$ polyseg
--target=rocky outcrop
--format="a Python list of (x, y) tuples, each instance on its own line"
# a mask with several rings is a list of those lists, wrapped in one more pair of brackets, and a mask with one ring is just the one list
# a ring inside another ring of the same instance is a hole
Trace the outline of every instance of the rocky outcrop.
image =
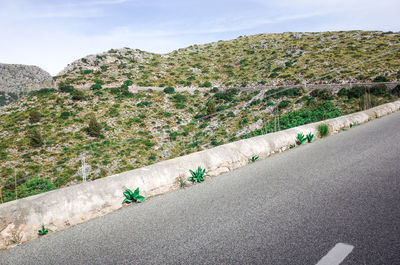
[(36, 66), (23, 65), (15, 64), (0, 64), (0, 105), (4, 105), (9, 103), (15, 100), (31, 91), (43, 89), (52, 87), (52, 76), (47, 72), (40, 68)]

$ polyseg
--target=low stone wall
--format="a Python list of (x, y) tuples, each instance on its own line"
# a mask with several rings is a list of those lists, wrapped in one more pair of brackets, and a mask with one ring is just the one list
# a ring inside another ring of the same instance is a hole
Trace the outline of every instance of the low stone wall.
[(134, 189), (139, 186), (142, 195), (146, 197), (163, 193), (179, 187), (179, 177), (187, 178), (190, 176), (189, 169), (195, 169), (199, 166), (206, 169), (209, 175), (214, 176), (243, 166), (249, 163), (253, 155), (265, 158), (273, 154), (289, 149), (291, 144), (294, 144), (298, 133), (317, 135), (317, 126), (322, 123), (326, 123), (329, 127), (331, 133), (337, 133), (343, 128), (348, 128), (352, 124), (359, 124), (391, 113), (400, 110), (400, 100), (395, 102), (386, 104), (364, 111), (316, 123), (306, 125), (274, 133), (259, 136), (223, 145), (210, 149), (165, 161), (141, 168), (100, 179), (13, 201), (0, 205), (0, 249), (9, 246), (37, 238), (37, 231), (43, 223), (50, 231), (58, 231), (68, 227), (114, 211), (121, 208), (124, 197), (122, 192), (127, 188)]

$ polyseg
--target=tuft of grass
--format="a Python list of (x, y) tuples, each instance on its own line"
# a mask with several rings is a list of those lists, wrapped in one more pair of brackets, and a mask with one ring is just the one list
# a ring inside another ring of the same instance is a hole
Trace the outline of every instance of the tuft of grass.
[(329, 128), (327, 124), (320, 124), (320, 126), (319, 124), (317, 128), (318, 132), (320, 138), (321, 136), (321, 138), (327, 136), (329, 133)]
[(185, 187), (186, 184), (185, 179), (183, 176), (180, 176), (178, 180), (179, 180), (179, 183), (181, 188)]

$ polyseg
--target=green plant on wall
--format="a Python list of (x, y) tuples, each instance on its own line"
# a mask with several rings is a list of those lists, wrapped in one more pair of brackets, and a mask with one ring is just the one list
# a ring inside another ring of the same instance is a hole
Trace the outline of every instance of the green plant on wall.
[(306, 135), (308, 143), (311, 143), (313, 141), (314, 137), (315, 136), (311, 133), (309, 133), (308, 135), (307, 133), (307, 137)]
[(329, 133), (329, 128), (327, 124), (322, 124), (318, 125), (318, 129), (317, 127), (318, 131), (319, 137), (324, 137), (328, 135)]
[(46, 230), (43, 224), (42, 227), (39, 231), (38, 229), (38, 235), (43, 236), (41, 235), (46, 235), (48, 232), (47, 228)]
[(299, 133), (298, 135), (297, 133), (297, 140), (296, 138), (298, 145), (300, 145), (306, 141), (307, 139), (304, 135), (303, 133)]
[(127, 191), (123, 192), (123, 196), (124, 194), (126, 198), (124, 199), (122, 203), (126, 203), (139, 202), (143, 201), (146, 198), (140, 195), (139, 194), (139, 188), (137, 188), (133, 193), (130, 189), (126, 189), (126, 190)]
[(201, 168), (200, 165), (197, 170), (198, 171), (195, 171), (189, 170), (192, 176), (187, 179), (195, 183), (199, 182), (203, 182), (204, 181), (205, 173), (206, 170)]
[(254, 156), (251, 158), (251, 162), (256, 162), (259, 158), (259, 156)]

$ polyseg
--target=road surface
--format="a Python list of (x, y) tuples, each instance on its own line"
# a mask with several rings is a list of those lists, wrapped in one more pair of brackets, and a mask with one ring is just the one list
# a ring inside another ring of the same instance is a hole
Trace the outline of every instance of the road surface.
[(400, 112), (356, 127), (311, 144), (307, 144), (214, 178), (209, 178), (203, 183), (149, 199), (141, 204), (131, 205), (113, 213), (63, 231), (49, 234), (38, 239), (0, 253), (0, 264), (228, 264), (321, 264), (400, 264)]

